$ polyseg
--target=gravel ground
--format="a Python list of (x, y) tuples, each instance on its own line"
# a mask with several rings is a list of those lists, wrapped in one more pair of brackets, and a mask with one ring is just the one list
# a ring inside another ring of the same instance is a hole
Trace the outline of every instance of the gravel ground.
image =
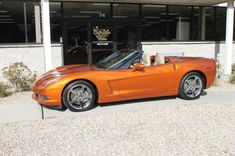
[(109, 113), (90, 113), (75, 117), (48, 119), (43, 121), (25, 122), (6, 124), (0, 124), (0, 156), (11, 155), (89, 155), (126, 155), (160, 155), (164, 156), (169, 155), (183, 155), (188, 156), (192, 155), (231, 156), (235, 156), (235, 101), (225, 103), (217, 104), (213, 102), (197, 103), (193, 102), (189, 104), (181, 103), (172, 104), (158, 107), (153, 110), (126, 110)]

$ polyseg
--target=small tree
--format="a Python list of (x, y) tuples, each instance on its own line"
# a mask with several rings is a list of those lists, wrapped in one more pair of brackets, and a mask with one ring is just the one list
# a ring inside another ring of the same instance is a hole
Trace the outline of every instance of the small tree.
[(8, 85), (3, 82), (0, 82), (0, 98), (8, 96), (7, 89), (8, 89)]
[(232, 66), (232, 74), (235, 74), (235, 62)]
[(230, 82), (231, 84), (235, 84), (235, 74), (230, 77)]
[(36, 75), (34, 71), (34, 73), (25, 65), (21, 62), (17, 62), (13, 64), (12, 64), (8, 67), (3, 68), (3, 74), (4, 78), (6, 78), (16, 90), (18, 92), (27, 91), (31, 89), (32, 82), (33, 83), (36, 79)]

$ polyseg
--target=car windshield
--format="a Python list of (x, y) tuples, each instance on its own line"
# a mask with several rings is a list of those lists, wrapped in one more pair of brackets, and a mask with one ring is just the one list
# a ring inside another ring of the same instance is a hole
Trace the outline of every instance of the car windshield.
[(121, 64), (124, 62), (125, 62), (130, 59), (134, 54), (135, 56), (135, 51), (133, 50), (121, 50), (117, 52), (116, 52), (95, 64), (97, 67), (105, 69), (117, 69), (120, 65)]

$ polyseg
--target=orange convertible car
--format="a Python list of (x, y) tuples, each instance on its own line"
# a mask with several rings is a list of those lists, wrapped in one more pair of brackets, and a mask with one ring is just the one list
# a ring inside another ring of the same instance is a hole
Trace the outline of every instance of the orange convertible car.
[(216, 65), (213, 59), (190, 57), (178, 57), (172, 56), (164, 57), (159, 54), (153, 55), (145, 54), (145, 53), (133, 50), (121, 50), (113, 54), (93, 65), (71, 65), (59, 67), (46, 73), (37, 81), (36, 81), (32, 87), (33, 93), (34, 91), (33, 98), (39, 103), (47, 106), (58, 107), (65, 106), (72, 111), (83, 111), (88, 110), (94, 106), (97, 103), (101, 104), (110, 102), (119, 101), (165, 96), (178, 96), (184, 99), (191, 100), (199, 98), (203, 91), (211, 86), (215, 78), (216, 72)]

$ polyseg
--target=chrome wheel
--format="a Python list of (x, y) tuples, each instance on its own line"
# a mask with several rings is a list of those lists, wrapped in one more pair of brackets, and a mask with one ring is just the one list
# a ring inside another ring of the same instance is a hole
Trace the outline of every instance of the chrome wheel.
[(92, 103), (93, 94), (92, 93), (91, 89), (85, 85), (81, 84), (77, 84), (70, 88), (67, 94), (67, 100), (70, 106), (77, 110), (80, 110), (88, 108)]
[(201, 78), (197, 75), (192, 75), (188, 77), (184, 82), (183, 86), (183, 90), (186, 96), (190, 97), (188, 98), (193, 98), (198, 97), (201, 93), (203, 89), (203, 82)]

